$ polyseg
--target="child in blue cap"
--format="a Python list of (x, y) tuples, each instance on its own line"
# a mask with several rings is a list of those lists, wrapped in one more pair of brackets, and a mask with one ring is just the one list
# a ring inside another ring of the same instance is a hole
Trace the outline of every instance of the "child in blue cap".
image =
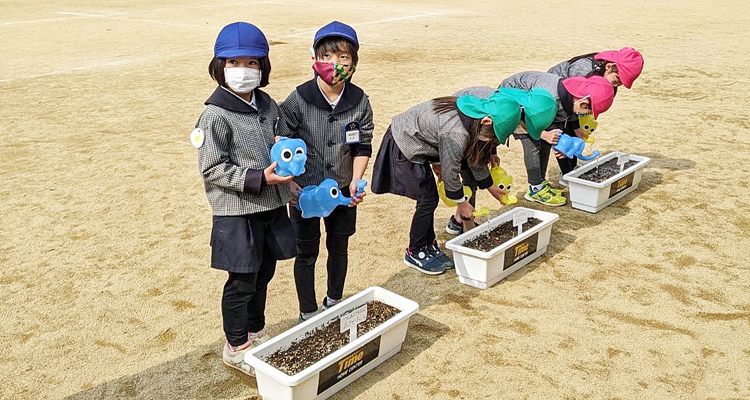
[[(307, 143), (308, 157), (305, 173), (291, 181), (292, 195), (296, 197), (297, 190), (308, 185), (318, 185), (327, 178), (333, 178), (338, 183), (340, 191), (346, 196), (354, 196), (349, 206), (339, 206), (323, 221), (326, 229), (327, 267), (327, 295), (322, 302), (322, 309), (333, 306), (341, 300), (348, 266), (348, 240), (356, 231), (356, 206), (362, 201), (364, 193), (356, 195), (355, 182), (362, 178), (372, 152), (373, 114), (368, 97), (363, 90), (349, 81), (358, 63), (359, 42), (354, 28), (335, 20), (316, 32), (313, 45), (313, 63), (314, 77), (296, 88), (281, 105), (283, 117), (279, 127), (279, 135), (301, 138)], [(300, 309), (300, 321), (307, 320), (319, 311), (315, 290), (314, 270), (320, 247), (320, 218), (302, 218), (301, 212), (295, 207), (290, 207), (290, 216), (296, 233), (297, 255), (294, 267), (295, 280)]]
[(206, 108), (198, 120), (190, 138), (199, 155), (199, 168), (203, 178), (207, 197), (213, 212), (211, 267), (228, 271), (228, 279), (224, 286), (222, 300), (222, 316), (226, 342), (223, 352), (223, 361), (226, 365), (253, 376), (254, 369), (244, 362), (244, 354), (269, 338), (264, 328), (267, 285), (275, 273), (276, 261), (295, 257), (296, 248), (293, 238), (294, 232), (285, 207), (291, 198), (288, 183), (293, 177), (280, 177), (273, 172), (277, 162), (271, 162), (270, 149), (274, 142), (275, 128), (280, 112), (276, 102), (259, 88), (268, 85), (271, 68), (266, 38), (258, 28), (248, 23), (238, 22), (225, 26), (218, 35), (214, 49), (214, 56), (209, 65), (209, 74), (219, 85), (205, 103)]

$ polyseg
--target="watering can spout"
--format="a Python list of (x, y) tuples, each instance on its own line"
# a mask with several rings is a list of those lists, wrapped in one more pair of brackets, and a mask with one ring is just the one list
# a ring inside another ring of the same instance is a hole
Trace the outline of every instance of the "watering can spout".
[(596, 150), (589, 156), (583, 156), (582, 154), (577, 157), (584, 161), (588, 161), (596, 158), (600, 155), (599, 151), (596, 151)]

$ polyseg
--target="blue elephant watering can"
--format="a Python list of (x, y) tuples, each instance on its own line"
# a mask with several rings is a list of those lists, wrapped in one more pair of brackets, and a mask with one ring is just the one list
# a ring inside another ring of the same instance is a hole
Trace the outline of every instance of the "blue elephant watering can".
[(563, 154), (568, 158), (578, 157), (582, 160), (587, 161), (599, 157), (600, 153), (598, 151), (594, 151), (591, 156), (585, 156), (582, 154), (585, 147), (585, 143), (583, 139), (576, 137), (572, 137), (564, 134), (559, 136), (558, 143), (553, 148), (557, 151)]
[(273, 145), (271, 149), (271, 160), (277, 162), (277, 166), (274, 170), (275, 174), (285, 177), (290, 176), (301, 176), (305, 171), (305, 165), (307, 158), (307, 147), (305, 143), (302, 139), (292, 139), (283, 137)]
[[(313, 185), (307, 186), (300, 191), (298, 191), (299, 197), (296, 207), (302, 211), (302, 218), (323, 217), (327, 217), (338, 206), (348, 206), (352, 199), (351, 197), (345, 197), (338, 188), (338, 184), (334, 179), (328, 178), (318, 185)], [(355, 195), (363, 192), (367, 182), (364, 180), (359, 180), (354, 184), (357, 188)]]

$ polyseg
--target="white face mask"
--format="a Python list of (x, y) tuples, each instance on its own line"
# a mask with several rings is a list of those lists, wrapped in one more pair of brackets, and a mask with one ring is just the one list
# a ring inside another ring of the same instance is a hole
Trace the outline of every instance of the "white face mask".
[(226, 83), (234, 92), (244, 94), (250, 92), (259, 86), (262, 74), (260, 69), (249, 68), (245, 67), (234, 67), (230, 68), (224, 68), (224, 74)]

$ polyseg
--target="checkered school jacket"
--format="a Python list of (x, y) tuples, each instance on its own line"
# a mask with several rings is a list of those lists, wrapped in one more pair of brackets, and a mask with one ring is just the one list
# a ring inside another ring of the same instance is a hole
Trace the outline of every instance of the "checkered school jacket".
[[(373, 114), (368, 97), (363, 90), (348, 81), (338, 103), (333, 110), (321, 92), (315, 78), (296, 88), (280, 106), (282, 115), (277, 135), (302, 138), (307, 145), (308, 151), (304, 174), (293, 180), (301, 186), (317, 185), (327, 178), (334, 178), (341, 188), (349, 186), (353, 178), (353, 158), (357, 156), (372, 156)], [(351, 128), (356, 125), (361, 131), (360, 143), (347, 145), (345, 141), (345, 128)]]
[(557, 100), (557, 113), (552, 123), (547, 129), (565, 129), (568, 119), (572, 119), (574, 116), (572, 109), (572, 97), (563, 86), (561, 77), (550, 73), (530, 71), (516, 74), (502, 81), (500, 87), (511, 87), (529, 91), (535, 87), (539, 87), (547, 90)]
[(199, 169), (203, 177), (207, 197), (215, 216), (246, 215), (275, 209), (284, 205), (292, 198), (288, 184), (266, 185), (262, 170), (271, 164), (270, 149), (274, 142), (275, 129), (280, 113), (276, 102), (264, 92), (258, 89), (254, 91), (257, 111), (247, 103), (225, 89), (218, 87), (205, 103), (207, 106), (195, 126), (203, 131), (205, 138), (203, 145), (198, 149), (199, 159)]
[[(447, 197), (454, 200), (459, 200), (463, 198), (463, 184), (460, 178), (461, 167), (465, 151), (469, 144), (469, 134), (458, 111), (437, 114), (434, 110), (432, 100), (415, 106), (403, 113), (393, 117), (391, 127), (392, 136), (401, 151), (408, 160), (420, 164), (427, 162), (440, 163)], [(489, 187), (492, 183), (487, 165), (480, 167), (473, 167), (469, 168), (475, 180), (481, 182), (480, 188)]]

